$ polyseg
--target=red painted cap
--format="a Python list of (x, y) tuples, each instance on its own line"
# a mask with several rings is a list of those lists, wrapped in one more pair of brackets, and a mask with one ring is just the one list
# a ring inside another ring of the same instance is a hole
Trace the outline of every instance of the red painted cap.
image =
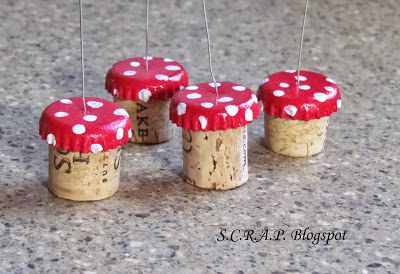
[(196, 85), (190, 86), (175, 94), (172, 98), (170, 110), (170, 119), (179, 126), (189, 130), (198, 131), (210, 131), (232, 129), (245, 126), (258, 117), (259, 113), (259, 105), (256, 95), (249, 89), (241, 85), (229, 82), (217, 83), (219, 95), (217, 99), (214, 83), (200, 83)]
[(73, 97), (71, 98), (58, 100), (49, 105), (43, 112), (40, 119), (39, 128), (39, 133), (43, 139), (47, 141), (47, 143), (59, 148), (76, 152), (89, 153), (94, 153), (114, 149), (128, 142), (132, 136), (131, 125), (128, 113), (118, 105), (107, 100), (93, 97), (86, 97), (87, 113), (84, 115), (82, 97)]
[(321, 74), (308, 71), (300, 71), (299, 86), (297, 90), (297, 71), (293, 70), (289, 70), (275, 73), (269, 76), (263, 82), (258, 91), (258, 98), (262, 102), (265, 112), (272, 116), (296, 120), (305, 120), (318, 119), (322, 117), (329, 116), (341, 107), (341, 97), (339, 89), (335, 81)]
[(107, 91), (111, 94), (121, 99), (146, 102), (150, 100), (166, 100), (172, 97), (175, 92), (188, 85), (188, 76), (186, 71), (181, 64), (168, 58), (156, 57), (148, 57), (148, 71), (146, 70), (145, 57), (136, 57), (117, 62), (107, 73), (105, 86)]

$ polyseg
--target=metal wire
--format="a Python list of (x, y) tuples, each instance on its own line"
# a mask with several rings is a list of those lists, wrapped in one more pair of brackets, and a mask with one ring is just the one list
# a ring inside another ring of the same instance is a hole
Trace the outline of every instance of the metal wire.
[(82, 84), (82, 101), (84, 109), (84, 110), (85, 115), (87, 111), (86, 109), (85, 90), (85, 77), (84, 58), (84, 51), (83, 47), (84, 43), (83, 36), (83, 13), (82, 0), (79, 0), (80, 21), (80, 36), (81, 56), (81, 65), (82, 81), (81, 86)]
[(297, 76), (297, 88), (299, 85), (300, 78), (301, 62), (302, 54), (304, 38), (305, 27), (307, 15), (308, 5), (309, 0), (306, 0), (304, 10), (304, 14), (302, 28), (300, 41), (298, 57)]
[(217, 105), (218, 94), (218, 90), (217, 83), (215, 79), (214, 72), (213, 74), (212, 60), (211, 47), (211, 43), (210, 39), (208, 23), (207, 18), (206, 5), (205, 0), (202, 0), (203, 8), (203, 13), (204, 17), (205, 27), (207, 38), (208, 48), (209, 66), (210, 73), (215, 87), (217, 97), (216, 98), (216, 103)]
[(145, 44), (145, 59), (146, 71), (148, 71), (148, 38), (149, 20), (149, 5), (150, 0), (147, 0), (146, 7), (146, 25)]

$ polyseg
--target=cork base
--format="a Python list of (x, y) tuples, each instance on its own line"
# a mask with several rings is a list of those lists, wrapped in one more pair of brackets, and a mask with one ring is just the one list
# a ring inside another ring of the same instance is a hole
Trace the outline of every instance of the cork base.
[(169, 140), (173, 137), (173, 126), (169, 119), (169, 109), (171, 100), (163, 101), (151, 101), (146, 103), (120, 99), (114, 96), (114, 101), (123, 107), (130, 115), (132, 127), (132, 135), (131, 142), (142, 144), (156, 144), (165, 142)]
[(272, 151), (283, 155), (295, 157), (308, 157), (320, 153), (324, 147), (329, 117), (324, 117), (320, 119), (315, 119), (307, 121), (284, 119), (276, 117), (272, 117), (266, 113), (264, 114), (265, 138), (265, 144), (268, 149)]
[(93, 153), (85, 153), (73, 152), (66, 150), (62, 150), (51, 145), (49, 147), (49, 172), (48, 189), (54, 194), (59, 197), (71, 200), (80, 201), (92, 201), (104, 199), (112, 196), (119, 189), (120, 171), (120, 164), (121, 148), (110, 150), (105, 152)]
[(209, 131), (205, 132), (199, 131), (196, 132), (182, 129), (183, 164), (183, 176), (186, 182), (199, 187), (207, 189), (226, 190), (235, 188), (245, 183), (248, 179), (247, 146), (247, 126), (235, 129), (231, 129), (224, 131)]

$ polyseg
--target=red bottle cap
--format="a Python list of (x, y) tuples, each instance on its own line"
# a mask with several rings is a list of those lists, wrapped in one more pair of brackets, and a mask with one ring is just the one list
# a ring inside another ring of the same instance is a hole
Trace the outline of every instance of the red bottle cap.
[(286, 71), (274, 73), (264, 80), (258, 91), (258, 98), (262, 101), (265, 112), (272, 116), (289, 119), (298, 120), (305, 120), (318, 119), (322, 117), (328, 116), (337, 111), (341, 106), (341, 97), (339, 89), (335, 81), (321, 74), (308, 71), (300, 71), (299, 87), (297, 89), (297, 71), (294, 70)]
[(73, 97), (71, 98), (58, 100), (49, 105), (43, 112), (40, 119), (39, 128), (39, 132), (42, 138), (55, 147), (76, 152), (89, 153), (94, 153), (114, 149), (128, 142), (132, 136), (131, 125), (128, 113), (118, 105), (107, 100), (93, 97), (86, 97), (87, 113), (84, 113), (82, 99), (81, 97)]
[(241, 85), (229, 82), (217, 83), (219, 95), (217, 99), (214, 83), (202, 83), (187, 87), (181, 91), (175, 94), (172, 98), (170, 110), (170, 119), (179, 126), (189, 130), (198, 131), (211, 131), (232, 129), (245, 126), (257, 118), (259, 114), (259, 105), (256, 95), (249, 89)]
[(188, 76), (186, 71), (181, 64), (168, 58), (156, 57), (148, 57), (148, 71), (146, 70), (145, 57), (136, 57), (117, 62), (107, 73), (105, 86), (107, 91), (111, 94), (121, 99), (146, 102), (150, 100), (166, 100), (172, 97), (175, 92), (188, 85)]

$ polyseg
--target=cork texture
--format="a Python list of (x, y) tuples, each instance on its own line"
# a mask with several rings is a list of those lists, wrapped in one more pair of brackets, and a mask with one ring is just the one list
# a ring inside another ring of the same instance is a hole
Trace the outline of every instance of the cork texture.
[(132, 126), (132, 136), (131, 141), (135, 143), (146, 144), (156, 144), (165, 142), (169, 140), (173, 137), (173, 126), (169, 119), (169, 115), (170, 99), (165, 101), (151, 101), (146, 103), (120, 99), (114, 96), (114, 101), (120, 105), (129, 113)]
[(183, 166), (183, 176), (186, 182), (199, 187), (208, 189), (225, 190), (235, 188), (247, 182), (248, 176), (247, 145), (247, 127), (241, 127), (236, 129), (231, 129), (224, 131), (206, 131), (208, 132), (196, 131), (182, 130)]
[(104, 152), (94, 153), (86, 153), (72, 152), (67, 150), (63, 150), (50, 145), (49, 148), (49, 172), (48, 187), (51, 192), (57, 196), (63, 198), (78, 201), (91, 201), (104, 199), (112, 196), (119, 189), (121, 147)]
[(315, 119), (307, 121), (299, 120), (284, 119), (277, 117), (273, 117), (266, 113), (264, 113), (265, 140), (265, 144), (268, 149), (272, 151), (283, 155), (295, 157), (308, 157), (320, 153), (324, 147), (329, 117), (324, 117), (320, 119)]

